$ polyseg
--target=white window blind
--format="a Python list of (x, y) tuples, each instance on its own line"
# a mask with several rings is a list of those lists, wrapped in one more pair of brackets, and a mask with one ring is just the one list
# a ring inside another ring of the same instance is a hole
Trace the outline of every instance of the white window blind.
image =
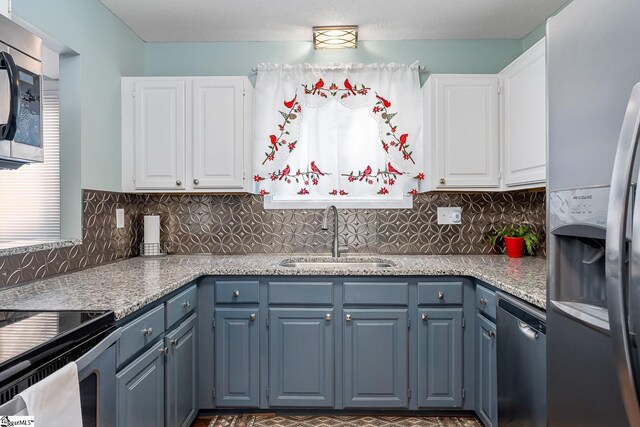
[(59, 121), (59, 91), (48, 90), (43, 92), (43, 115), (44, 163), (36, 163), (24, 166), (16, 170), (0, 170), (0, 243), (16, 242), (18, 244), (28, 241), (56, 241), (60, 239), (60, 194)]

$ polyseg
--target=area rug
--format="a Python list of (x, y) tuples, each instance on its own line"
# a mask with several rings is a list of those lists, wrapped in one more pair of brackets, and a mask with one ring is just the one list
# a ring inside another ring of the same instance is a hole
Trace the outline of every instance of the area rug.
[(391, 416), (354, 416), (332, 415), (310, 416), (273, 416), (228, 415), (224, 416), (215, 416), (208, 427), (483, 427), (477, 419), (470, 417), (413, 417)]

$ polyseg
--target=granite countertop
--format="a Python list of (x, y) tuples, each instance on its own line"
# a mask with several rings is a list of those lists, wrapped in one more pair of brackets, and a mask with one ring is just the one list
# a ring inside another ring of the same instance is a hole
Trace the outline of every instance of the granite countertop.
[(162, 258), (133, 258), (37, 281), (0, 291), (0, 309), (47, 310), (76, 310), (89, 309), (114, 311), (116, 319), (120, 319), (203, 275), (290, 275), (417, 276), (440, 275), (472, 276), (542, 309), (546, 309), (546, 260), (528, 257), (516, 259), (495, 255), (462, 256), (454, 255), (433, 256), (401, 255), (352, 256), (348, 259), (372, 258), (389, 260), (395, 263), (394, 267), (381, 269), (353, 268), (286, 268), (278, 264), (285, 259), (310, 257), (306, 255), (282, 254), (274, 255), (251, 254), (247, 255), (172, 255)]

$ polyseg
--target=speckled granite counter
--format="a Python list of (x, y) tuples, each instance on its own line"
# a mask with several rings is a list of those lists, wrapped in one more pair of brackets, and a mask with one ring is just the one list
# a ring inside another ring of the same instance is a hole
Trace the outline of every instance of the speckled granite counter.
[(546, 260), (528, 257), (517, 259), (510, 259), (504, 256), (375, 256), (395, 263), (395, 267), (380, 269), (330, 268), (289, 268), (278, 265), (282, 260), (302, 257), (289, 254), (269, 255), (174, 255), (157, 259), (134, 258), (59, 276), (40, 280), (0, 292), (0, 309), (57, 310), (78, 310), (82, 309), (113, 310), (117, 319), (121, 318), (175, 290), (192, 280), (204, 275), (336, 275), (419, 276), (442, 275), (472, 276), (541, 308), (546, 308)]

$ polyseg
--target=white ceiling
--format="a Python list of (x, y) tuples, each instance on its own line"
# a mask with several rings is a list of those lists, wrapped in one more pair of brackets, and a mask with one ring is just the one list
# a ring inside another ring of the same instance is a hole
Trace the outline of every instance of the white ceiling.
[(311, 26), (357, 24), (360, 30), (359, 40), (443, 39), (475, 39), (522, 38), (557, 10), (566, 0), (316, 0), (99, 0), (145, 41), (153, 42), (204, 41), (290, 41), (311, 40)]

